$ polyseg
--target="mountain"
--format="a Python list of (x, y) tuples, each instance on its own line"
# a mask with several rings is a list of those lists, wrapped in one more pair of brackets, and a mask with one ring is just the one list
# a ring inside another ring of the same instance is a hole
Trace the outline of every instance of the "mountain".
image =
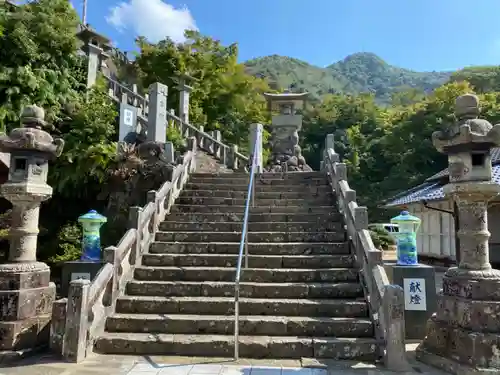
[(343, 93), (347, 94), (374, 93), (378, 102), (385, 103), (390, 102), (392, 93), (412, 88), (427, 92), (441, 85), (450, 78), (451, 72), (417, 72), (393, 66), (389, 64), (373, 53), (355, 53), (338, 62), (324, 68), (318, 67), (294, 58), (276, 55), (267, 56), (250, 60), (244, 63), (248, 72), (255, 76), (268, 79), (273, 88), (291, 88), (295, 91), (309, 91), (316, 99), (327, 93)]

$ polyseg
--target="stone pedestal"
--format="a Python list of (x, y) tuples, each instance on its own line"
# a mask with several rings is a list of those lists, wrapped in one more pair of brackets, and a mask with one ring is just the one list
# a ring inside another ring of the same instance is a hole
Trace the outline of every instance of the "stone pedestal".
[(0, 315), (2, 319), (0, 323), (0, 362), (10, 359), (14, 359), (47, 344), (49, 339), (52, 304), (55, 298), (56, 288), (55, 284), (50, 282), (50, 269), (46, 264), (37, 262), (29, 263), (12, 263), (0, 265)]
[(435, 271), (433, 267), (421, 264), (411, 266), (403, 266), (393, 265), (392, 270), (392, 283), (403, 288), (405, 296), (405, 335), (406, 339), (423, 339), (425, 335), (425, 330), (428, 320), (436, 309)]

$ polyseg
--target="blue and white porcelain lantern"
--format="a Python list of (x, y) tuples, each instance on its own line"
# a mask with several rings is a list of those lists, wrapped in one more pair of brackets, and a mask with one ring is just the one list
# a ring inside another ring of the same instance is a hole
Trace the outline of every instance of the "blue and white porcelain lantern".
[(89, 212), (79, 217), (78, 221), (82, 226), (83, 230), (82, 241), (82, 254), (80, 259), (83, 261), (88, 261), (95, 262), (101, 260), (100, 229), (103, 224), (107, 222), (107, 218), (94, 210), (90, 210)]
[(390, 233), (395, 237), (397, 244), (397, 265), (418, 265), (416, 234), (422, 221), (417, 217), (410, 215), (408, 211), (402, 211), (399, 215), (391, 219), (390, 222), (398, 225), (398, 232), (394, 232)]

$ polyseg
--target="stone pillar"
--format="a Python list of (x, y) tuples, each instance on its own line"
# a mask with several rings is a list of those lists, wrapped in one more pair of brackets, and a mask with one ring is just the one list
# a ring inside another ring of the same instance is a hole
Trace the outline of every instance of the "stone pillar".
[(43, 109), (35, 106), (29, 106), (24, 109), (21, 120), (23, 127), (15, 129), (7, 136), (0, 136), (0, 151), (11, 153), (11, 163), (8, 181), (0, 187), (1, 194), (12, 203), (12, 222), (9, 234), (10, 244), (8, 262), (0, 265), (0, 357), (22, 355), (40, 346), (48, 345), (52, 307), (55, 296), (55, 285), (50, 282), (50, 269), (45, 263), (37, 262), (36, 253), (40, 204), (52, 196), (52, 188), (47, 184), (48, 160), (61, 154), (64, 143), (60, 138), (55, 140), (41, 128), (45, 126)]
[(478, 118), (480, 112), (478, 98), (474, 95), (468, 94), (457, 98), (455, 112), (458, 122), (445, 132), (436, 132), (432, 135), (434, 146), (441, 152), (448, 156), (450, 182), (443, 189), (447, 198), (453, 200), (458, 207), (459, 225), (456, 229), (459, 240), (459, 266), (448, 269), (443, 280), (443, 290), (438, 296), (437, 311), (428, 322), (427, 335), (417, 350), (417, 358), (426, 363), (456, 374), (475, 373), (500, 373), (499, 353), (500, 347), (500, 271), (492, 269), (489, 261), (487, 209), (488, 201), (500, 194), (500, 186), (492, 181), (491, 147), (500, 146), (500, 125), (492, 126), (488, 121)]
[(193, 88), (189, 86), (185, 84), (184, 85), (184, 81), (182, 81), (182, 85), (178, 87), (180, 91), (179, 106), (179, 116), (183, 122), (188, 123), (189, 123), (189, 108), (190, 94)]
[(101, 68), (102, 63), (103, 49), (93, 44), (88, 44), (87, 49), (88, 62), (87, 79), (87, 86), (88, 88), (92, 87), (95, 83), (97, 78), (97, 75)]
[[(250, 127), (249, 148), (250, 152), (254, 151), (255, 154), (257, 154), (256, 159), (256, 173), (262, 173), (263, 169), (262, 141), (263, 131), (263, 125), (258, 123), (253, 123)], [(255, 144), (255, 151), (253, 149)]]
[(191, 81), (197, 81), (197, 79), (187, 74), (181, 74), (173, 79), (177, 83), (176, 87), (179, 91), (179, 117), (184, 123), (189, 123), (189, 110), (190, 94), (193, 88), (187, 84)]
[(293, 93), (286, 92), (282, 94), (271, 94), (265, 93), (264, 95), (268, 101), (270, 110), (279, 111), (279, 114), (272, 116), (271, 152), (272, 153), (266, 169), (270, 172), (305, 171), (313, 171), (307, 164), (301, 153), (301, 148), (299, 145), (299, 137), (298, 133), (302, 126), (302, 116), (295, 113), (296, 109), (300, 109), (308, 93), (293, 94)]
[(147, 135), (147, 140), (155, 142), (166, 142), (167, 124), (167, 103), (168, 87), (165, 85), (158, 82), (153, 84), (149, 88), (149, 93), (150, 97), (149, 102), (148, 124)]

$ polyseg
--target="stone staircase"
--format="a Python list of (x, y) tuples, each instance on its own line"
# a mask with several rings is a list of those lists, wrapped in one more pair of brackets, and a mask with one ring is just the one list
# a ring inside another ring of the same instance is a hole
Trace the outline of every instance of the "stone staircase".
[[(343, 223), (325, 173), (306, 173), (268, 174), (256, 176), (255, 205), (250, 211), (248, 241), (249, 268), (243, 270), (240, 292), (239, 356), (251, 358), (323, 358), (373, 360), (378, 357), (378, 347), (354, 261), (347, 244)], [(162, 223), (149, 252), (143, 255), (141, 264), (135, 268), (134, 277), (127, 285), (125, 294), (117, 299), (116, 312), (106, 319), (105, 332), (95, 341), (95, 350), (101, 353), (232, 357), (234, 352), (234, 283), (248, 179), (248, 175), (238, 173), (217, 175), (194, 173), (166, 220)]]

